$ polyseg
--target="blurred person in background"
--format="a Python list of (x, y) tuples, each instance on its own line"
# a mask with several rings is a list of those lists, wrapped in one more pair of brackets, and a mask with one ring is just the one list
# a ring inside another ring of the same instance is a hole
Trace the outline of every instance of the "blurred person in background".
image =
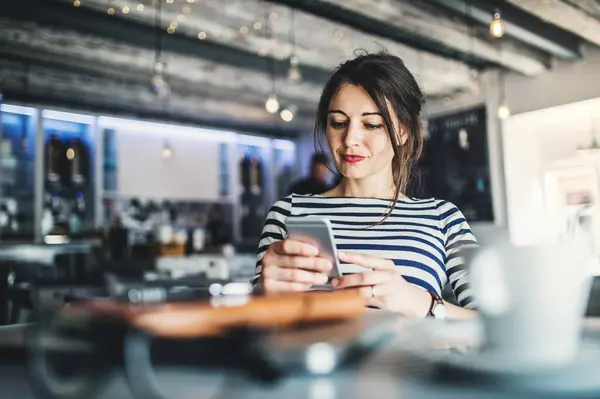
[[(309, 290), (313, 285), (326, 284), (332, 263), (321, 256), (317, 247), (287, 238), (285, 223), (287, 217), (312, 215), (326, 218), (331, 222), (340, 262), (341, 276), (331, 280), (332, 289), (356, 288), (364, 298), (366, 305), (399, 313), (410, 317), (465, 318), (476, 316), (474, 299), (470, 288), (462, 250), (476, 247), (477, 243), (462, 212), (452, 203), (434, 198), (422, 199), (407, 196), (406, 191), (411, 179), (411, 172), (423, 149), (421, 114), (425, 98), (414, 77), (398, 57), (384, 53), (361, 55), (340, 65), (325, 86), (318, 106), (315, 128), (316, 146), (326, 139), (338, 172), (343, 176), (338, 185), (322, 194), (292, 194), (276, 202), (267, 215), (258, 249), (256, 272), (253, 280), (265, 293)], [(450, 285), (460, 306), (444, 301), (441, 297), (445, 285)]]
[(288, 191), (291, 194), (321, 194), (330, 189), (330, 185), (327, 182), (327, 178), (329, 173), (328, 162), (328, 156), (324, 153), (316, 153), (312, 156), (310, 170), (310, 174), (308, 177), (294, 183)]

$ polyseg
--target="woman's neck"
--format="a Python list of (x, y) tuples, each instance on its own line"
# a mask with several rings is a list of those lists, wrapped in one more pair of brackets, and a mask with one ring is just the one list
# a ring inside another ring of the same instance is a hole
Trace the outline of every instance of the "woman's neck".
[[(329, 195), (353, 197), (372, 198), (394, 199), (395, 189), (393, 182), (390, 180), (376, 179), (372, 178), (360, 179), (361, 180), (344, 178), (339, 185), (329, 192)], [(405, 197), (401, 193), (400, 198)]]

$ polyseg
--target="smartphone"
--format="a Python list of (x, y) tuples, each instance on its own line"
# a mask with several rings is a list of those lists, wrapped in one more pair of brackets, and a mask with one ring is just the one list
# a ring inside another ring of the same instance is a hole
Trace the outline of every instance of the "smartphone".
[(325, 218), (310, 216), (312, 217), (288, 217), (286, 220), (286, 226), (288, 235), (288, 239), (304, 242), (316, 246), (319, 250), (319, 256), (327, 259), (331, 261), (333, 266), (328, 278), (337, 277), (341, 275), (340, 271), (338, 255), (334, 240), (333, 231), (330, 221)]

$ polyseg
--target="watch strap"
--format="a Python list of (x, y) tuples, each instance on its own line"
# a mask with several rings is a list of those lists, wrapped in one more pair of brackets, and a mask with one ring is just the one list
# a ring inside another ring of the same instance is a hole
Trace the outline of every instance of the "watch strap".
[(428, 291), (431, 297), (431, 301), (427, 315), (429, 317), (433, 317), (435, 316), (433, 312), (434, 309), (436, 305), (444, 305), (444, 303), (441, 297), (435, 293)]

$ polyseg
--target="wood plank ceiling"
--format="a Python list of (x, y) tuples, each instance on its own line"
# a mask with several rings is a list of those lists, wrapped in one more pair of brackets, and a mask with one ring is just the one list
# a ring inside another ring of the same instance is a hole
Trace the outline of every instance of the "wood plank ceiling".
[[(553, 57), (575, 59), (579, 57), (579, 44), (584, 41), (600, 45), (600, 8), (596, 0), (512, 0), (499, 3), (508, 11), (507, 34), (501, 41), (490, 38), (487, 25), (495, 8), (491, 1), (431, 0), (283, 0), (266, 2), (259, 0), (160, 0), (160, 20), (153, 0), (0, 0), (0, 76), (7, 99), (33, 101), (112, 113), (211, 125), (277, 135), (291, 135), (311, 129), (315, 106), (323, 84), (332, 69), (359, 49), (374, 51), (384, 49), (403, 58), (430, 98), (480, 90), (479, 74), (484, 68), (499, 67), (532, 77), (547, 71)], [(156, 98), (150, 87), (158, 47), (166, 67), (165, 75), (171, 89), (166, 99)], [(267, 113), (263, 104), (274, 88), (282, 106), (295, 109), (295, 120), (286, 124), (279, 116)], [(287, 74), (292, 54), (298, 57), (302, 81), (289, 81)]]

